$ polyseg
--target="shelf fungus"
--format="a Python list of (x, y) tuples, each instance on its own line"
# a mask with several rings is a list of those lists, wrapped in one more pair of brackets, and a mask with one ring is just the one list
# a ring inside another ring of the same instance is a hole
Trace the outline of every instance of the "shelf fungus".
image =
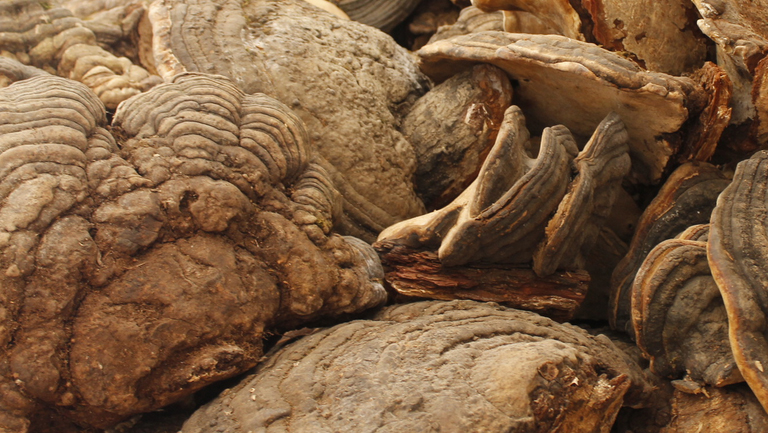
[(419, 4), (422, 0), (330, 0), (346, 13), (350, 19), (378, 28), (385, 32), (389, 32), (398, 24), (407, 18)]
[(151, 3), (148, 9), (154, 66), (166, 80), (183, 71), (212, 73), (229, 77), (245, 93), (265, 93), (289, 106), (305, 123), (323, 164), (345, 203), (337, 228), (340, 232), (372, 241), (381, 230), (394, 223), (424, 213), (425, 207), (414, 191), (412, 180), (417, 165), (414, 150), (398, 128), (413, 103), (427, 91), (429, 84), (409, 52), (396, 44), (391, 37), (370, 26), (336, 17), (299, 0), (215, 0), (199, 3), (177, 0), (159, 0)]
[(750, 138), (758, 141), (749, 145), (752, 150), (768, 142), (768, 89), (766, 77), (766, 67), (765, 54), (768, 49), (768, 14), (764, 2), (728, 0), (693, 0), (702, 18), (698, 21), (698, 25), (703, 33), (715, 42), (718, 63), (727, 73), (733, 83), (733, 99), (731, 104), (733, 111), (731, 122), (736, 125), (752, 122)]
[(572, 6), (570, 0), (472, 0), (473, 5), (486, 12), (505, 11), (504, 23), (505, 31), (512, 32), (515, 28), (516, 19), (514, 12), (520, 11), (527, 12), (558, 34), (577, 40), (585, 40), (582, 30), (582, 22), (578, 13)]
[(0, 45), (5, 55), (26, 64), (84, 83), (96, 93), (107, 108), (114, 109), (121, 102), (163, 81), (158, 76), (152, 75), (143, 68), (132, 63), (128, 58), (115, 56), (98, 45), (94, 33), (78, 18), (54, 1), (15, 0), (0, 3)]
[[(707, 52), (707, 39), (698, 32), (693, 17), (695, 13), (693, 4), (686, 0), (475, 0), (473, 4), (483, 10), (491, 11), (503, 10), (505, 31), (516, 33), (527, 33), (558, 34), (574, 39), (597, 44), (609, 50), (622, 53), (649, 70), (675, 75), (693, 72), (703, 63)], [(524, 19), (537, 21), (547, 26), (520, 32), (520, 12), (530, 14)]]
[(611, 111), (615, 111), (623, 120), (630, 138), (629, 144), (632, 161), (632, 179), (644, 183), (659, 181), (667, 164), (676, 149), (674, 134), (678, 132), (690, 115), (687, 106), (689, 99), (700, 100), (702, 91), (691, 79), (646, 71), (626, 58), (591, 44), (556, 35), (531, 35), (496, 32), (481, 32), (436, 42), (425, 46), (418, 51), (423, 71), (437, 81), (441, 81), (468, 66), (480, 62), (491, 63), (505, 70), (515, 82), (515, 101), (525, 112), (533, 129), (552, 124), (562, 124), (572, 132), (579, 143), (585, 143), (597, 126)]
[(477, 65), (476, 67), (457, 75), (435, 87), (417, 101), (404, 119), (400, 130), (414, 148), (418, 164), (415, 182), (416, 191), (429, 209), (435, 209), (444, 206), (454, 199), (472, 182), (495, 140), (503, 120), (505, 110), (511, 105), (512, 87), (505, 72), (491, 65)]
[(565, 431), (573, 433), (607, 432), (621, 407), (639, 404), (637, 399), (649, 386), (640, 369), (604, 335), (592, 336), (577, 327), (555, 322), (532, 313), (505, 308), (494, 304), (465, 301), (444, 302), (428, 301), (388, 307), (369, 320), (358, 320), (318, 331), (269, 353), (254, 373), (195, 412), (182, 428), (181, 433), (202, 433), (212, 431), (296, 432), (301, 431), (382, 431), (417, 432), (458, 431), (487, 432), (538, 432)]
[[(445, 298), (452, 296), (507, 302), (518, 307), (533, 309), (559, 318), (568, 317), (583, 298), (587, 276), (581, 269), (584, 254), (593, 243), (604, 221), (613, 204), (614, 195), (629, 167), (626, 132), (617, 114), (611, 114), (601, 124), (587, 146), (580, 154), (569, 131), (563, 126), (546, 128), (541, 137), (537, 158), (528, 157), (528, 148), (536, 143), (530, 139), (521, 110), (514, 105), (507, 110), (496, 141), (474, 182), (450, 204), (439, 210), (392, 226), (383, 231), (375, 245), (389, 271), (386, 279), (401, 295)], [(541, 301), (549, 295), (563, 298), (554, 304)], [(573, 157), (575, 157), (576, 180), (571, 184)], [(552, 288), (554, 281), (563, 285), (563, 289)], [(420, 284), (418, 276), (421, 271), (424, 281)], [(503, 289), (505, 278), (509, 287)]]
[(183, 74), (119, 105), (112, 124), (107, 126), (105, 107), (92, 91), (80, 83), (43, 73), (0, 89), (0, 291), (0, 422), (21, 431), (41, 431), (42, 423), (59, 432), (67, 422), (104, 429), (135, 414), (157, 409), (186, 397), (210, 383), (239, 374), (259, 362), (265, 332), (322, 318), (357, 312), (384, 302), (383, 271), (375, 251), (365, 242), (333, 233), (334, 220), (340, 213), (340, 198), (326, 172), (316, 164), (304, 124), (285, 105), (262, 94), (245, 94), (225, 77), (193, 73)]
[[(461, 10), (457, 19), (453, 24), (441, 26), (429, 40), (429, 43), (451, 38), (455, 36), (484, 31), (504, 31), (504, 16), (501, 11), (495, 12), (484, 12), (474, 6), (468, 6)], [(533, 31), (519, 31), (522, 33), (538, 33)]]
[(673, 379), (685, 379), (718, 387), (744, 381), (734, 360), (728, 337), (728, 321), (724, 304), (717, 285), (711, 274), (707, 256), (708, 225), (698, 225), (686, 230), (677, 237), (660, 242), (647, 256), (638, 271), (633, 283), (631, 297), (632, 324), (637, 345), (651, 362), (650, 368), (654, 373)]
[(615, 268), (611, 280), (611, 294), (609, 320), (615, 329), (633, 334), (631, 319), (631, 288), (638, 270), (651, 250), (662, 241), (673, 238), (691, 226), (708, 222), (718, 196), (730, 182), (722, 172), (711, 164), (700, 162), (691, 162), (681, 166), (671, 174), (656, 196), (643, 213), (638, 223), (627, 254)]
[(736, 362), (744, 378), (764, 408), (768, 408), (768, 373), (764, 364), (768, 362), (768, 341), (766, 337), (766, 318), (768, 310), (766, 255), (766, 190), (768, 179), (768, 152), (761, 151), (737, 165), (732, 183), (722, 192), (712, 213), (708, 247), (709, 260), (713, 276), (723, 296), (728, 317), (730, 342)]
[(610, 214), (616, 197), (621, 187), (621, 181), (630, 171), (630, 160), (627, 145), (629, 138), (623, 123), (616, 113), (610, 113), (600, 124), (588, 143), (573, 161), (575, 177), (558, 207), (557, 211), (547, 225), (545, 239), (539, 246), (533, 257), (533, 270), (539, 275), (551, 275), (558, 269), (576, 270), (585, 268), (587, 258)]

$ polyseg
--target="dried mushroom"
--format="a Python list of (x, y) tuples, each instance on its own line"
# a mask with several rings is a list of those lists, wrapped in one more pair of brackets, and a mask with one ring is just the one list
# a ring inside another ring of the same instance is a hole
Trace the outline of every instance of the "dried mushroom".
[(632, 323), (637, 344), (647, 358), (651, 360), (651, 370), (662, 376), (677, 379), (685, 376), (691, 380), (715, 386), (722, 386), (743, 381), (733, 357), (728, 337), (728, 322), (724, 304), (717, 285), (711, 275), (707, 259), (706, 242), (686, 239), (689, 236), (697, 237), (706, 236), (701, 229), (693, 229), (685, 232), (675, 239), (666, 240), (658, 244), (646, 257), (635, 278), (632, 288)]
[(3, 320), (0, 330), (0, 425), (37, 432), (53, 413), (83, 425), (106, 428), (133, 414), (153, 410), (188, 396), (199, 388), (253, 367), (261, 356), (265, 330), (372, 307), (384, 301), (383, 273), (374, 250), (362, 241), (330, 232), (340, 201), (325, 172), (314, 163), (304, 124), (284, 105), (263, 95), (246, 95), (223, 77), (186, 73), (120, 105), (112, 125), (117, 141), (106, 128), (105, 108), (89, 89), (74, 81), (44, 74), (14, 83), (0, 91), (0, 316)]
[(134, 64), (127, 58), (117, 57), (98, 46), (94, 33), (68, 10), (60, 6), (55, 2), (42, 2), (30, 0), (16, 0), (0, 3), (0, 46), (7, 56), (19, 61), (83, 83), (92, 89), (107, 107), (113, 109), (122, 101), (142, 92), (161, 82), (160, 78), (150, 74), (143, 68)]
[(418, 6), (421, 0), (329, 0), (343, 10), (351, 19), (380, 29), (386, 32), (391, 30), (402, 21)]
[(626, 256), (616, 267), (611, 278), (611, 307), (609, 318), (614, 328), (632, 334), (631, 317), (631, 288), (637, 271), (650, 251), (663, 240), (671, 239), (690, 226), (707, 222), (720, 192), (728, 185), (729, 181), (721, 171), (711, 164), (699, 162), (691, 162), (681, 166), (671, 174), (654, 199), (643, 212)]
[(485, 12), (473, 6), (469, 6), (462, 9), (455, 23), (438, 28), (434, 35), (429, 40), (430, 43), (451, 38), (455, 36), (485, 31), (504, 31), (504, 16), (502, 12)]
[[(529, 158), (527, 148), (531, 143), (520, 108), (513, 106), (508, 109), (496, 142), (475, 181), (453, 202), (440, 210), (391, 226), (381, 233), (375, 245), (387, 270), (387, 280), (398, 293), (409, 296), (443, 299), (464, 298), (492, 300), (536, 311), (561, 319), (569, 319), (585, 294), (586, 275), (582, 272), (567, 272), (554, 275), (556, 270), (580, 271), (585, 265), (585, 257), (598, 239), (623, 177), (628, 173), (627, 133), (618, 115), (612, 113), (602, 122), (588, 144), (573, 163), (577, 175), (571, 183), (571, 160), (578, 152), (567, 128), (560, 126), (545, 129), (541, 140), (538, 159)], [(532, 264), (538, 279), (526, 268)]]
[(768, 430), (768, 416), (750, 390), (744, 386), (702, 389), (699, 393), (687, 393), (676, 389), (672, 401), (672, 418), (662, 433), (688, 433), (697, 431), (758, 433)]
[(512, 87), (505, 73), (492, 65), (479, 65), (474, 68), (457, 75), (437, 86), (416, 102), (408, 115), (404, 118), (401, 130), (406, 139), (413, 145), (418, 163), (415, 182), (416, 191), (428, 207), (434, 209), (446, 205), (457, 196), (472, 182), (495, 140), (502, 122), (505, 110), (511, 105)]
[(646, 71), (627, 59), (597, 46), (556, 35), (529, 35), (494, 32), (483, 32), (454, 38), (429, 44), (418, 51), (424, 71), (434, 79), (440, 81), (469, 65), (480, 62), (491, 63), (505, 70), (520, 85), (515, 88), (515, 102), (521, 106), (532, 125), (563, 124), (574, 134), (579, 142), (584, 143), (609, 112), (616, 111), (624, 122), (630, 137), (630, 155), (633, 161), (632, 176), (642, 182), (654, 182), (659, 180), (676, 146), (666, 135), (677, 132), (688, 118), (687, 95), (701, 92), (690, 79)]
[[(488, 12), (503, 10), (508, 11), (522, 11), (527, 12), (541, 21), (561, 35), (578, 40), (586, 40), (581, 31), (582, 23), (579, 14), (572, 6), (570, 0), (472, 0), (472, 4), (482, 10)], [(511, 14), (506, 14), (505, 19), (505, 30), (511, 32), (514, 28), (514, 24), (509, 22)]]
[(592, 337), (576, 327), (558, 324), (534, 314), (503, 308), (496, 305), (464, 301), (446, 303), (433, 301), (393, 306), (378, 313), (372, 320), (356, 321), (319, 331), (271, 353), (255, 373), (196, 412), (182, 427), (184, 433), (207, 432), (216, 429), (223, 431), (408, 431), (537, 432), (541, 431), (606, 432), (622, 404), (636, 404), (637, 391), (645, 386), (640, 369), (630, 361), (604, 336)]
[(559, 126), (545, 129), (541, 141), (538, 158), (528, 157), (525, 147), (529, 145), (529, 136), (522, 113), (518, 107), (512, 106), (507, 111), (495, 144), (485, 161), (475, 181), (453, 202), (440, 210), (391, 226), (380, 234), (378, 242), (388, 241), (414, 248), (437, 249), (440, 261), (446, 266), (454, 266), (480, 261), (500, 263), (529, 263), (535, 248), (544, 236), (544, 228), (563, 197), (570, 179), (570, 162), (577, 152), (575, 142), (566, 128)]
[(729, 335), (734, 357), (742, 375), (764, 407), (768, 409), (768, 374), (763, 363), (768, 363), (768, 342), (766, 338), (766, 317), (768, 306), (766, 295), (767, 280), (765, 244), (766, 234), (765, 216), (766, 210), (766, 183), (768, 179), (768, 152), (760, 151), (750, 158), (738, 164), (732, 183), (722, 192), (712, 213), (708, 245), (709, 260), (713, 276), (722, 294), (728, 315)]
[(560, 204), (557, 211), (547, 225), (545, 239), (538, 247), (533, 257), (533, 270), (539, 275), (550, 275), (558, 269), (576, 270), (585, 268), (586, 258), (597, 241), (600, 233), (612, 209), (615, 198), (621, 187), (621, 182), (630, 170), (630, 161), (627, 144), (629, 137), (622, 121), (616, 113), (610, 113), (598, 126), (594, 134), (584, 148), (574, 160), (575, 177)]
[(341, 19), (297, 0), (215, 0), (202, 4), (176, 0), (154, 1), (148, 8), (152, 32), (154, 67), (167, 79), (181, 71), (196, 71), (220, 74), (229, 77), (246, 93), (263, 92), (288, 105), (304, 122), (328, 172), (344, 202), (343, 215), (338, 224), (341, 232), (372, 240), (384, 228), (398, 221), (421, 214), (426, 209), (413, 190), (412, 178), (416, 168), (414, 149), (397, 128), (415, 100), (427, 90), (428, 80), (420, 73), (413, 57), (384, 33), (363, 24)]
[(678, 160), (682, 162), (695, 161), (709, 161), (714, 154), (724, 130), (730, 123), (733, 109), (731, 105), (733, 86), (732, 82), (725, 70), (710, 62), (706, 62), (702, 67), (693, 74), (692, 78), (697, 81), (706, 94), (706, 101), (702, 101), (703, 107), (699, 112), (698, 116), (689, 119), (682, 148), (678, 153)]
[(675, 75), (693, 72), (703, 64), (707, 53), (708, 42), (697, 29), (694, 17), (696, 13), (693, 4), (688, 0), (582, 0), (575, 2), (589, 16), (591, 32), (595, 42), (613, 51), (628, 53), (649, 70)]
[(740, 124), (756, 116), (753, 99), (753, 80), (755, 69), (763, 58), (768, 47), (768, 14), (764, 0), (747, 2), (731, 0), (693, 0), (702, 18), (697, 22), (702, 32), (715, 42), (717, 49), (718, 64), (726, 71), (733, 82), (733, 124)]

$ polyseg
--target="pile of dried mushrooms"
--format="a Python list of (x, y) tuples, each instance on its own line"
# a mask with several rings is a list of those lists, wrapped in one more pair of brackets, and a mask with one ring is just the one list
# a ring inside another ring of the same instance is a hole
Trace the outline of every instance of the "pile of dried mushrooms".
[(5, 0), (0, 9), (0, 431), (16, 433), (311, 432), (337, 431), (612, 432), (768, 431), (768, 0)]

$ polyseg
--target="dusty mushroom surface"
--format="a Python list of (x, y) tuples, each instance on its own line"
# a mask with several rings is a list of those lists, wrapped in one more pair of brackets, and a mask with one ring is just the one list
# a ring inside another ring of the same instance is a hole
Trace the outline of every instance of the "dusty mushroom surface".
[(2, 127), (2, 203), (0, 210), (2, 346), (0, 388), (0, 421), (14, 431), (37, 431), (50, 412), (84, 425), (105, 428), (133, 414), (153, 410), (185, 397), (207, 384), (239, 373), (257, 364), (266, 328), (289, 326), (329, 314), (350, 313), (374, 306), (385, 300), (379, 261), (368, 244), (330, 232), (340, 201), (325, 172), (312, 162), (312, 153), (303, 124), (286, 106), (264, 95), (245, 95), (224, 77), (187, 73), (121, 105), (112, 127), (117, 139), (106, 128), (105, 108), (90, 90), (78, 83), (43, 73), (0, 90), (3, 121)]
[(154, 66), (165, 79), (181, 71), (198, 71), (228, 76), (246, 93), (261, 92), (274, 97), (289, 106), (305, 123), (311, 139), (324, 160), (323, 164), (342, 195), (344, 212), (338, 226), (345, 233), (371, 240), (384, 228), (398, 221), (423, 213), (424, 205), (414, 193), (412, 179), (416, 166), (414, 150), (398, 129), (403, 117), (416, 99), (427, 90), (428, 84), (411, 55), (381, 31), (359, 23), (339, 18), (299, 0), (261, 0), (245, 2), (226, 0), (192, 2), (161, 0), (150, 3), (149, 15)]
[(711, 274), (707, 257), (707, 242), (690, 238), (707, 236), (701, 227), (686, 231), (678, 237), (661, 242), (647, 255), (634, 280), (632, 291), (632, 322), (637, 344), (651, 363), (651, 370), (664, 377), (697, 381), (718, 387), (744, 381), (734, 360), (728, 336), (728, 321), (720, 290)]
[(763, 365), (768, 355), (768, 343), (765, 322), (767, 304), (765, 289), (766, 274), (764, 267), (766, 229), (764, 211), (766, 207), (765, 192), (768, 169), (768, 152), (762, 151), (739, 164), (732, 183), (721, 194), (713, 211), (708, 246), (709, 260), (713, 276), (721, 290), (728, 315), (730, 340), (734, 356), (743, 376), (763, 406), (768, 408), (768, 376)]
[[(765, 153), (734, 167), (767, 141), (768, 69), (765, 1), (707, 0), (476, 0), (291, 0), (7, 0), (0, 7), (0, 322), (0, 428), (17, 433), (176, 433), (194, 409), (253, 367), (263, 379), (257, 387), (246, 381), (198, 413), (188, 428), (229, 428), (231, 422), (291, 423), (291, 429), (345, 431), (380, 420), (397, 431), (440, 429), (610, 431), (618, 433), (693, 431), (700, 427), (765, 431), (765, 298), (763, 279)], [(337, 331), (316, 328), (355, 318), (382, 302), (402, 303), (364, 323), (377, 323), (324, 350), (325, 360), (338, 359), (348, 370), (328, 369), (309, 345)], [(592, 329), (613, 327), (627, 334), (619, 345), (642, 368), (650, 386), (603, 340), (532, 313)], [(397, 365), (390, 356), (400, 347), (421, 358)], [(470, 332), (454, 323), (440, 327), (446, 316), (465, 314)], [(468, 299), (505, 304), (414, 302), (423, 299)], [(302, 395), (279, 384), (288, 370)], [(375, 328), (383, 323), (406, 330), (404, 336)], [(318, 403), (344, 407), (304, 413)], [(401, 371), (421, 374), (403, 386)], [(498, 313), (507, 317), (485, 327), (485, 319)], [(371, 364), (383, 379), (371, 384)], [(260, 357), (273, 345), (275, 359)], [(506, 374), (517, 381), (489, 380)], [(308, 364), (317, 376), (302, 376)]]
[(650, 251), (658, 244), (664, 240), (673, 238), (692, 225), (708, 222), (718, 196), (730, 183), (729, 179), (715, 166), (705, 163), (689, 163), (681, 166), (672, 173), (655, 197), (642, 214), (629, 247), (629, 251), (613, 271), (611, 282), (610, 320), (615, 328), (629, 333), (633, 332), (631, 324), (631, 288), (638, 269)]
[(202, 432), (218, 429), (234, 432), (255, 431), (314, 431), (365, 430), (438, 432), (446, 428), (457, 431), (511, 431), (524, 432), (566, 430), (572, 432), (608, 431), (605, 427), (623, 404), (631, 403), (633, 393), (645, 386), (641, 371), (604, 336), (594, 337), (573, 326), (559, 324), (531, 313), (470, 301), (440, 302), (431, 301), (390, 307), (379, 312), (372, 320), (354, 321), (315, 333), (272, 353), (254, 374), (198, 411), (183, 427), (183, 433)]
[(415, 189), (429, 209), (439, 208), (447, 204), (456, 197), (473, 181), (496, 139), (504, 117), (504, 113), (512, 102), (512, 85), (503, 71), (491, 65), (479, 65), (436, 86), (416, 102), (402, 123), (401, 130), (414, 147), (418, 164), (415, 175)]
[(429, 44), (418, 51), (424, 69), (430, 77), (439, 81), (472, 64), (480, 62), (491, 63), (505, 70), (520, 85), (515, 89), (516, 101), (536, 128), (557, 124), (565, 125), (584, 144), (597, 126), (611, 111), (617, 112), (624, 122), (630, 136), (630, 154), (633, 159), (632, 176), (642, 182), (654, 182), (659, 180), (676, 146), (663, 135), (677, 132), (689, 116), (687, 105), (688, 95), (696, 92), (694, 82), (687, 78), (646, 71), (631, 61), (596, 45), (578, 41), (557, 35), (532, 35), (497, 32), (480, 32)]
[(23, 0), (3, 2), (0, 6), (0, 48), (4, 56), (83, 83), (93, 90), (108, 108), (113, 109), (122, 101), (147, 90), (162, 81), (159, 77), (151, 74), (144, 68), (134, 64), (128, 58), (116, 56), (98, 45), (94, 32), (69, 10), (61, 6), (56, 1), (46, 2)]

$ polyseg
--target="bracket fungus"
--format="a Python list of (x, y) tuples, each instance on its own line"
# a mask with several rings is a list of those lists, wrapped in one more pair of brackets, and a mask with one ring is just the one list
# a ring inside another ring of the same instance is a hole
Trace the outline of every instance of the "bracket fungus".
[(560, 204), (556, 212), (547, 225), (545, 239), (539, 246), (533, 256), (533, 270), (539, 275), (551, 275), (558, 269), (578, 270), (584, 269), (586, 260), (593, 245), (597, 242), (599, 235), (612, 209), (615, 198), (621, 187), (621, 181), (629, 173), (630, 163), (627, 145), (629, 138), (623, 123), (616, 113), (610, 113), (598, 126), (595, 132), (584, 148), (573, 161), (575, 176)]
[[(474, 182), (450, 204), (431, 213), (393, 225), (382, 232), (375, 246), (388, 270), (387, 280), (402, 295), (448, 299), (453, 297), (491, 300), (537, 311), (562, 319), (569, 318), (584, 296), (587, 279), (583, 274), (584, 257), (594, 244), (611, 208), (621, 180), (629, 170), (626, 131), (620, 118), (614, 112), (605, 118), (581, 154), (567, 129), (561, 125), (544, 129), (536, 159), (529, 157), (527, 148), (532, 145), (523, 115), (518, 107), (512, 106), (507, 111), (496, 141)], [(554, 303), (543, 302), (547, 296), (555, 296)], [(572, 182), (572, 164), (577, 175)], [(552, 287), (553, 282), (562, 285), (562, 289)], [(530, 263), (538, 277), (531, 274)]]
[(387, 295), (380, 283), (383, 273), (374, 250), (364, 242), (330, 232), (340, 199), (322, 168), (315, 165), (304, 125), (286, 106), (264, 95), (246, 95), (224, 77), (187, 73), (123, 103), (117, 110), (110, 134), (103, 105), (89, 89), (79, 83), (43, 73), (0, 89), (0, 262), (0, 346), (0, 421), (35, 431), (52, 413), (85, 426), (106, 428), (133, 414), (153, 410), (188, 396), (200, 387), (252, 368), (261, 356), (263, 334), (274, 327), (288, 327), (325, 316), (356, 312), (382, 303)]
[(735, 360), (744, 378), (763, 406), (768, 410), (768, 372), (763, 364), (768, 358), (768, 346), (766, 320), (768, 313), (768, 298), (766, 294), (768, 272), (765, 268), (768, 259), (766, 255), (766, 189), (768, 185), (768, 152), (760, 151), (747, 160), (740, 162), (737, 167), (732, 182), (717, 199), (717, 205), (712, 212), (711, 224), (708, 245), (708, 253), (712, 274), (722, 294), (728, 316), (729, 336)]
[(174, 0), (159, 0), (150, 4), (148, 16), (151, 25), (153, 65), (166, 80), (179, 72), (192, 71), (220, 74), (228, 77), (245, 93), (261, 92), (269, 95), (289, 106), (305, 123), (325, 169), (330, 175), (344, 202), (342, 218), (337, 223), (340, 232), (371, 240), (384, 228), (396, 222), (424, 213), (424, 205), (415, 194), (411, 180), (417, 166), (413, 148), (397, 128), (413, 102), (427, 90), (428, 80), (420, 73), (413, 57), (385, 34), (374, 28), (352, 21), (344, 20), (297, 0), (216, 0), (201, 2)]
[[(441, 26), (430, 39), (429, 43), (451, 38), (455, 36), (464, 35), (484, 31), (504, 31), (504, 17), (502, 12), (485, 12), (473, 6), (469, 6), (462, 9), (457, 19), (453, 24)], [(536, 32), (530, 32), (520, 31), (520, 33), (538, 33)]]
[(755, 69), (763, 58), (768, 47), (768, 14), (762, 1), (747, 2), (732, 0), (693, 0), (702, 18), (698, 22), (701, 31), (716, 43), (718, 63), (728, 74), (734, 84), (733, 113), (732, 123), (740, 124), (755, 116), (755, 107), (753, 99), (753, 92), (758, 91), (756, 87), (753, 91), (753, 80)]
[(126, 57), (118, 57), (100, 47), (93, 32), (68, 10), (58, 5), (55, 1), (43, 2), (28, 0), (14, 0), (0, 3), (0, 46), (7, 56), (26, 64), (84, 83), (94, 91), (108, 108), (113, 109), (121, 102), (152, 87), (162, 81), (159, 77), (150, 74), (143, 68), (134, 64)]
[(585, 142), (599, 124), (611, 111), (615, 111), (623, 120), (630, 138), (629, 146), (632, 159), (632, 178), (643, 183), (652, 183), (659, 180), (668, 162), (676, 149), (676, 145), (665, 136), (679, 131), (690, 114), (687, 107), (688, 95), (701, 92), (691, 79), (646, 71), (631, 61), (597, 46), (556, 35), (532, 35), (495, 32), (481, 32), (432, 43), (418, 50), (423, 70), (433, 79), (440, 81), (470, 65), (481, 62), (490, 63), (504, 69), (517, 84), (515, 88), (515, 102), (524, 110), (532, 125), (561, 124), (568, 128), (581, 143)]
[(329, 0), (345, 12), (351, 19), (370, 26), (378, 28), (386, 32), (390, 31), (416, 9), (421, 0)]
[[(582, 23), (578, 13), (574, 10), (570, 0), (472, 0), (472, 4), (484, 12), (503, 11), (522, 11), (527, 12), (561, 35), (578, 40), (585, 40), (581, 30)], [(504, 21), (505, 31), (511, 32), (514, 28), (513, 14), (505, 14)]]
[(537, 31), (525, 31), (520, 33), (554, 33), (574, 39), (598, 44), (612, 51), (622, 52), (631, 57), (649, 70), (675, 75), (691, 72), (699, 67), (704, 61), (707, 49), (707, 40), (696, 30), (692, 15), (693, 4), (686, 0), (473, 0), (473, 4), (485, 11), (503, 10), (505, 15), (505, 31), (516, 33), (518, 20), (516, 15), (522, 10), (548, 26)]
[(711, 164), (700, 162), (691, 162), (681, 166), (672, 173), (659, 191), (657, 195), (644, 211), (639, 221), (627, 254), (615, 268), (611, 280), (611, 294), (609, 319), (614, 329), (632, 334), (631, 317), (631, 287), (638, 270), (648, 254), (654, 247), (664, 240), (673, 238), (690, 226), (708, 222), (717, 198), (720, 193), (730, 182), (722, 172)]
[(440, 262), (449, 267), (483, 260), (498, 263), (528, 263), (534, 250), (544, 235), (544, 227), (565, 193), (570, 179), (570, 162), (578, 151), (569, 131), (561, 126), (545, 129), (542, 135), (538, 158), (530, 158), (525, 150), (530, 140), (523, 115), (518, 107), (512, 106), (507, 111), (495, 144), (485, 161), (475, 181), (450, 204), (440, 210), (391, 226), (380, 234), (378, 241), (393, 241), (413, 248), (426, 247), (437, 248)]
[(542, 431), (605, 432), (623, 404), (637, 404), (636, 395), (646, 384), (639, 369), (604, 336), (593, 337), (577, 327), (559, 324), (535, 314), (503, 308), (497, 305), (466, 301), (444, 302), (430, 301), (387, 307), (370, 320), (354, 321), (317, 332), (270, 353), (256, 372), (200, 409), (183, 425), (182, 433), (202, 433), (217, 429), (221, 431), (420, 431), (497, 431), (538, 432)]
[(724, 305), (717, 285), (711, 274), (706, 251), (707, 225), (698, 225), (685, 231), (675, 238), (662, 241), (648, 254), (638, 271), (631, 289), (632, 324), (637, 345), (651, 362), (651, 371), (665, 377), (680, 379), (684, 376), (688, 379), (718, 387), (744, 381), (734, 360), (728, 338), (728, 323)]
[(415, 188), (427, 207), (432, 209), (444, 206), (456, 197), (472, 182), (495, 140), (504, 117), (504, 112), (510, 105), (512, 97), (512, 87), (505, 73), (492, 65), (479, 65), (474, 68), (457, 75), (435, 87), (417, 101), (403, 121), (401, 131), (413, 146), (418, 164), (416, 171)]

